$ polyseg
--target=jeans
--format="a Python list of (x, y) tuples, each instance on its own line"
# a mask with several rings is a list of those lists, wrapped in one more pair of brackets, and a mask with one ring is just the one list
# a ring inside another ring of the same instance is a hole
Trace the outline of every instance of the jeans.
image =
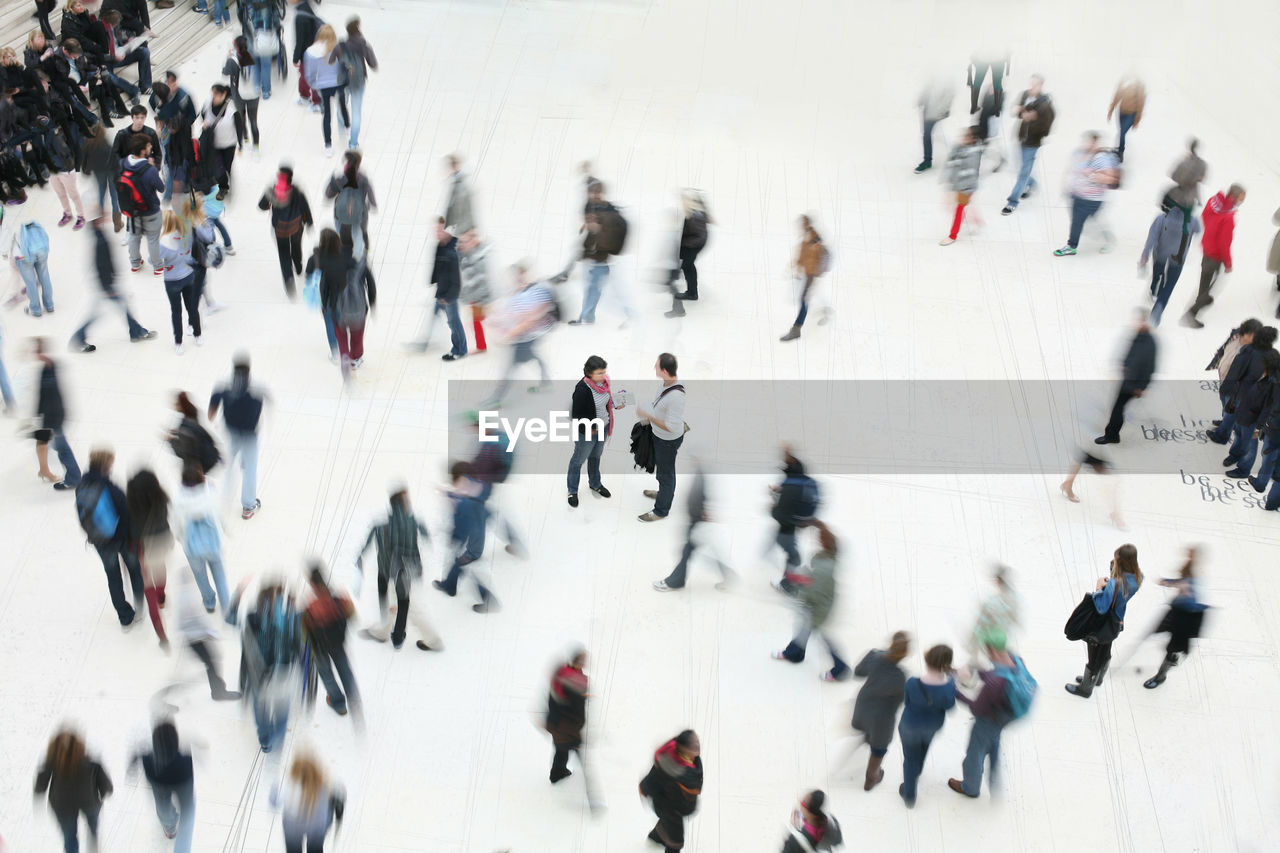
[(800, 298), (800, 307), (794, 325), (800, 327), (804, 325), (808, 310), (808, 297), (815, 280), (814, 276), (806, 276), (804, 283), (803, 282)]
[(288, 237), (276, 237), (278, 256), (286, 294), (292, 297), (295, 291), (295, 286), (294, 282), (295, 274), (299, 275), (303, 272), (302, 255), (302, 228), (298, 232)]
[(1021, 163), (1017, 179), (1007, 199), (1008, 207), (1016, 209), (1024, 192), (1032, 192), (1038, 184), (1032, 175), (1035, 160), (1039, 149), (1037, 147), (1022, 145), (1020, 149), (1021, 155)]
[(1221, 420), (1219, 425), (1209, 433), (1211, 439), (1220, 444), (1225, 444), (1231, 436), (1236, 420), (1236, 416), (1234, 412), (1228, 413), (1225, 408), (1230, 397), (1220, 391), (1220, 399), (1222, 406)]
[(226, 248), (232, 248), (232, 241), (228, 231), (225, 226), (218, 217), (211, 217), (207, 220), (216, 230), (222, 236), (223, 242)]
[(899, 726), (899, 735), (903, 756), (903, 773), (904, 779), (901, 792), (902, 797), (909, 802), (914, 802), (917, 795), (917, 786), (931, 742), (937, 729), (918, 729)]
[(283, 741), (287, 729), (289, 710), (288, 700), (271, 700), (255, 694), (253, 701), (253, 712), (260, 746), (270, 750), (277, 749)]
[(973, 724), (963, 765), (963, 789), (966, 794), (977, 797), (980, 793), (984, 766), (989, 755), (990, 761), (990, 787), (997, 788), (999, 750), (1001, 733), (1003, 726), (991, 720), (976, 717)]
[(1264, 434), (1261, 456), (1261, 463), (1255, 477), (1250, 478), (1250, 483), (1257, 492), (1262, 492), (1267, 488), (1267, 484), (1277, 472), (1277, 464), (1280, 460), (1280, 435), (1268, 432)]
[(801, 562), (796, 540), (796, 532), (794, 527), (786, 529), (780, 527), (775, 539), (776, 544), (783, 550), (786, 556), (786, 570), (789, 571), (799, 566)]
[[(255, 73), (257, 74), (256, 81), (264, 99), (269, 99), (271, 92), (272, 67), (275, 60), (275, 56), (257, 56), (255, 59)], [(250, 40), (252, 43), (252, 36)]]
[(326, 336), (331, 354), (339, 354), (338, 342), (333, 312), (328, 310), (322, 310), (322, 316), (324, 323)]
[[(317, 649), (313, 644), (312, 652), (318, 675), (325, 688), (329, 700), (333, 708), (339, 712), (347, 710), (348, 703), (358, 710), (360, 700), (357, 685), (344, 647), (340, 645), (334, 650), (328, 651)], [(341, 688), (337, 680), (341, 679)], [(334, 673), (335, 668), (337, 673), (336, 679)]]
[(1072, 205), (1070, 230), (1067, 245), (1072, 248), (1077, 248), (1085, 222), (1101, 208), (1101, 200), (1086, 199), (1072, 196)]
[(7, 410), (11, 410), (16, 406), (16, 402), (9, 376), (5, 367), (3, 359), (3, 335), (0, 331), (0, 396), (3, 400)]
[[(64, 811), (54, 810), (55, 817), (63, 834), (65, 853), (79, 853), (78, 828), (79, 810)], [(100, 806), (83, 811), (96, 850), (97, 831)]]
[(323, 848), (327, 827), (324, 833), (317, 834), (310, 831), (309, 825), (293, 825), (287, 822), (282, 825), (286, 853), (323, 853)]
[[(224, 570), (220, 554), (212, 555), (194, 554), (187, 549), (186, 554), (191, 572), (200, 591), (203, 603), (207, 610), (215, 605), (215, 588), (216, 590), (216, 601), (221, 603), (224, 615), (227, 615), (230, 601)], [(213, 586), (208, 582), (211, 575), (213, 580)]]
[(1233, 427), (1234, 439), (1229, 449), (1228, 457), (1235, 460), (1235, 470), (1250, 474), (1256, 460), (1258, 448), (1258, 442), (1254, 436), (1255, 425), (1246, 426), (1237, 422)]
[(1134, 389), (1122, 384), (1113, 407), (1109, 420), (1103, 434), (1110, 439), (1118, 439), (1124, 423), (1124, 412), (1127, 405), (1135, 396)]
[(53, 292), (48, 269), (48, 255), (33, 258), (27, 257), (15, 259), (18, 271), (25, 284), (29, 305), (29, 310), (32, 316), (41, 316), (44, 311), (54, 311)]
[[(805, 622), (799, 629), (783, 653), (784, 657), (790, 661), (799, 662), (804, 660), (808, 641), (813, 629)], [(840, 678), (846, 674), (850, 668), (840, 655), (839, 651), (830, 638), (825, 632), (819, 631), (819, 635), (827, 647), (833, 661), (833, 666), (830, 672), (833, 677)]]
[(136, 267), (141, 265), (141, 242), (145, 234), (148, 250), (148, 259), (153, 268), (159, 267), (161, 262), (159, 239), (162, 226), (162, 213), (158, 211), (131, 218), (129, 225), (129, 233), (128, 248), (131, 265)]
[(363, 87), (359, 89), (348, 89), (351, 103), (349, 148), (354, 149), (358, 148), (358, 139), (361, 127), (362, 115)]
[(1161, 259), (1156, 257), (1153, 261), (1153, 275), (1151, 288), (1155, 301), (1151, 314), (1151, 321), (1153, 326), (1158, 326), (1161, 318), (1182, 271), (1182, 265), (1173, 257)]
[(587, 465), (589, 488), (596, 489), (601, 488), (600, 459), (604, 448), (605, 440), (600, 438), (575, 438), (574, 447), (568, 469), (567, 480), (568, 493), (574, 495), (578, 493), (582, 465), (585, 459)]
[(1190, 317), (1195, 318), (1199, 311), (1213, 303), (1214, 299), (1211, 295), (1211, 290), (1223, 266), (1223, 261), (1204, 255), (1202, 259), (1201, 268), (1201, 277), (1197, 296), (1187, 313)]
[(1134, 125), (1136, 114), (1130, 113), (1119, 113), (1119, 130), (1118, 153), (1121, 160), (1123, 160), (1127, 134)]
[(69, 444), (62, 429), (52, 429), (52, 438), (51, 443), (59, 459), (65, 470), (63, 481), (70, 486), (74, 486), (78, 484), (81, 478), (82, 474)]
[(227, 464), (228, 470), (235, 464), (235, 460), (239, 458), (242, 471), (241, 500), (242, 509), (252, 509), (256, 502), (256, 485), (259, 447), (257, 434), (253, 432), (234, 430), (229, 430), (229, 438)]
[[(487, 514), (484, 502), (471, 498), (456, 499), (454, 511), (452, 536), (456, 555), (450, 571), (441, 584), (449, 595), (456, 595), (458, 582), (465, 566), (475, 562), (481, 558), (485, 547)], [(482, 602), (488, 602), (493, 594), (473, 571), (472, 575)]]
[(502, 402), (509, 387), (516, 368), (521, 364), (530, 361), (535, 361), (538, 365), (540, 372), (541, 384), (545, 385), (551, 382), (545, 364), (534, 349), (535, 340), (514, 342), (511, 363), (496, 387), (490, 402), (496, 404)]
[(438, 313), (442, 311), (445, 315), (450, 329), (451, 339), (451, 353), (456, 356), (465, 356), (468, 351), (466, 335), (460, 316), (457, 298), (443, 302), (436, 301), (434, 311)]
[(578, 319), (579, 323), (595, 323), (595, 311), (598, 305), (606, 279), (609, 275), (610, 269), (607, 262), (588, 261), (587, 266), (587, 282), (583, 305)]
[(103, 175), (97, 175), (97, 179), (98, 191), (97, 202), (99, 210), (103, 210), (103, 203), (109, 195), (113, 214), (119, 216), (122, 212), (119, 203), (118, 192), (116, 186), (115, 180)]
[[(102, 562), (107, 579), (110, 598), (122, 626), (131, 624), (136, 616), (136, 608), (141, 608), (143, 599), (143, 583), (140, 565), (135, 554), (126, 546), (119, 543), (108, 543), (94, 546)], [(133, 595), (133, 606), (126, 600), (122, 582), (121, 561), (128, 573)]]
[[(191, 849), (195, 823), (195, 809), (194, 786), (192, 780), (176, 785), (169, 785), (153, 782), (152, 788), (157, 814), (163, 828), (167, 831), (176, 831), (173, 849), (175, 853), (188, 853)], [(177, 808), (173, 807), (176, 798)]]
[(319, 90), (321, 96), (323, 109), (322, 124), (325, 147), (331, 147), (331, 99), (336, 97), (341, 117), (344, 127), (349, 127), (351, 122), (347, 109), (344, 95), (345, 89), (344, 85), (335, 87), (330, 87)]
[(182, 304), (185, 303), (194, 336), (200, 337), (202, 333), (199, 310), (200, 293), (195, 284), (195, 274), (193, 273), (175, 283), (166, 282), (165, 288), (171, 309), (171, 319), (175, 344), (181, 344), (183, 340)]
[(231, 17), (229, 12), (226, 7), (226, 0), (212, 0), (211, 15), (212, 21), (216, 24), (220, 23), (224, 25), (230, 23)]
[(149, 48), (144, 45), (130, 52), (122, 60), (107, 62), (110, 69), (122, 68), (136, 63), (139, 83), (137, 89), (141, 91), (149, 91), (152, 87), (152, 69)]
[(653, 513), (664, 518), (669, 514), (674, 496), (676, 483), (675, 464), (678, 450), (683, 441), (683, 435), (673, 440), (660, 438), (654, 435), (655, 474), (659, 483)]
[(927, 165), (931, 165), (933, 156), (933, 133), (938, 120), (923, 119), (923, 163)]

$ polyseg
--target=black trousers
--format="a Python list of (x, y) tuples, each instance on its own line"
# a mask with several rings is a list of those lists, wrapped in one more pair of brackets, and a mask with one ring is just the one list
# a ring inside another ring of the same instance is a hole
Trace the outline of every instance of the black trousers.
[(200, 290), (195, 283), (194, 273), (180, 290), (171, 290), (166, 286), (166, 292), (171, 308), (171, 318), (175, 344), (181, 344), (183, 340), (182, 304), (185, 303), (194, 336), (200, 337), (202, 333), (199, 309)]
[(698, 295), (698, 274), (695, 264), (696, 259), (700, 251), (699, 249), (686, 249), (682, 248), (679, 253), (681, 268), (686, 284), (686, 293), (695, 299)]
[(302, 257), (302, 228), (297, 233), (289, 237), (276, 237), (278, 254), (285, 290), (288, 295), (292, 297), (295, 291), (294, 281), (295, 275), (299, 275), (303, 272)]
[(1117, 440), (1124, 423), (1124, 411), (1128, 404), (1137, 395), (1135, 390), (1122, 385), (1118, 393), (1108, 422), (1103, 435)]
[(110, 598), (121, 625), (130, 625), (135, 617), (135, 608), (125, 599), (121, 570), (122, 561), (128, 573), (135, 603), (140, 608), (143, 600), (143, 583), (140, 566), (136, 558), (131, 556), (121, 547), (112, 543), (95, 547), (106, 572)]
[(395, 586), (397, 609), (396, 617), (391, 635), (391, 640), (395, 646), (400, 646), (405, 641), (410, 602), (410, 583), (405, 572), (402, 571), (397, 578)]
[(1086, 643), (1087, 647), (1087, 665), (1090, 671), (1096, 675), (1111, 659), (1112, 651), (1112, 642), (1102, 644)]
[(220, 189), (224, 192), (229, 191), (229, 186), (230, 174), (236, 151), (236, 146), (229, 146), (231, 147), (215, 149), (217, 155), (220, 161), (221, 168), (218, 183)]
[[(554, 749), (553, 762), (551, 768), (551, 775), (561, 775), (568, 770), (567, 762), (570, 752), (578, 752), (579, 748), (574, 746), (555, 744)], [(581, 757), (579, 753), (579, 759), (581, 762)]]
[(1213, 298), (1211, 294), (1211, 289), (1223, 266), (1223, 262), (1204, 255), (1201, 266), (1201, 275), (1197, 297), (1186, 313), (1194, 318), (1204, 308), (1213, 303)]

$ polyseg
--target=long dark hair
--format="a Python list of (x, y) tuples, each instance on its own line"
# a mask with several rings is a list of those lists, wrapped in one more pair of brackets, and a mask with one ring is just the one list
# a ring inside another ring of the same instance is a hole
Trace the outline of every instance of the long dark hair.
[(247, 39), (243, 34), (235, 38), (233, 42), (233, 46), (236, 53), (236, 61), (241, 68), (249, 67), (254, 65), (254, 58), (249, 50)]
[(142, 469), (129, 480), (126, 487), (126, 504), (131, 517), (139, 522), (167, 512), (169, 497), (160, 484), (154, 472), (149, 469)]

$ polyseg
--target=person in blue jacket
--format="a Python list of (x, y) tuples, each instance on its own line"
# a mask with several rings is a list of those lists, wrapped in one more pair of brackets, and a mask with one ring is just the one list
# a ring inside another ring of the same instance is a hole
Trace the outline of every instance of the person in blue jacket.
[(898, 729), (903, 751), (903, 768), (904, 780), (897, 791), (908, 808), (913, 808), (916, 801), (917, 785), (932, 739), (944, 724), (946, 714), (956, 704), (956, 684), (952, 669), (953, 650), (947, 645), (935, 645), (925, 653), (924, 658), (927, 670), (925, 676), (909, 678), (906, 683), (904, 705)]
[(1159, 585), (1177, 591), (1166, 614), (1154, 633), (1169, 633), (1165, 656), (1154, 676), (1146, 680), (1143, 686), (1148, 689), (1155, 689), (1165, 682), (1169, 668), (1177, 665), (1189, 653), (1191, 640), (1199, 637), (1207, 605), (1200, 601), (1197, 588), (1196, 565), (1198, 557), (1198, 547), (1192, 546), (1187, 548), (1185, 562), (1177, 578), (1163, 578), (1158, 581)]
[[(1143, 576), (1138, 563), (1136, 546), (1125, 544), (1115, 550), (1110, 566), (1110, 576), (1099, 578), (1096, 589), (1092, 595), (1095, 609), (1101, 614), (1108, 613), (1113, 607), (1122, 629), (1128, 602), (1136, 593), (1142, 584)], [(1089, 698), (1095, 686), (1101, 685), (1110, 661), (1112, 642), (1092, 642), (1086, 639), (1088, 657), (1084, 674), (1073, 683), (1065, 685), (1067, 692), (1082, 698)]]

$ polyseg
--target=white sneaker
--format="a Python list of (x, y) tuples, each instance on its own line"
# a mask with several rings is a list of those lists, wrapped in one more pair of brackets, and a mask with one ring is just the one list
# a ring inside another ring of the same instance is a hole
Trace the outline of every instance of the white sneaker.
[(327, 158), (331, 158), (333, 155), (333, 150), (332, 146), (326, 146), (324, 152), (324, 156)]
[(180, 356), (184, 353), (184, 346), (180, 343), (174, 345), (175, 353)]
[(212, 314), (220, 312), (226, 307), (224, 303), (210, 301), (206, 305), (207, 313)]
[(197, 335), (192, 339), (197, 347), (201, 347), (203, 345), (203, 341), (202, 336)]
[(224, 253), (229, 256), (234, 256), (236, 253), (232, 246), (225, 246)]
[(359, 357), (361, 358), (356, 359), (351, 362), (350, 367), (352, 370), (356, 370), (362, 367), (364, 361), (363, 357)]
[(295, 103), (297, 105), (305, 105), (310, 102), (300, 96), (296, 98)]

